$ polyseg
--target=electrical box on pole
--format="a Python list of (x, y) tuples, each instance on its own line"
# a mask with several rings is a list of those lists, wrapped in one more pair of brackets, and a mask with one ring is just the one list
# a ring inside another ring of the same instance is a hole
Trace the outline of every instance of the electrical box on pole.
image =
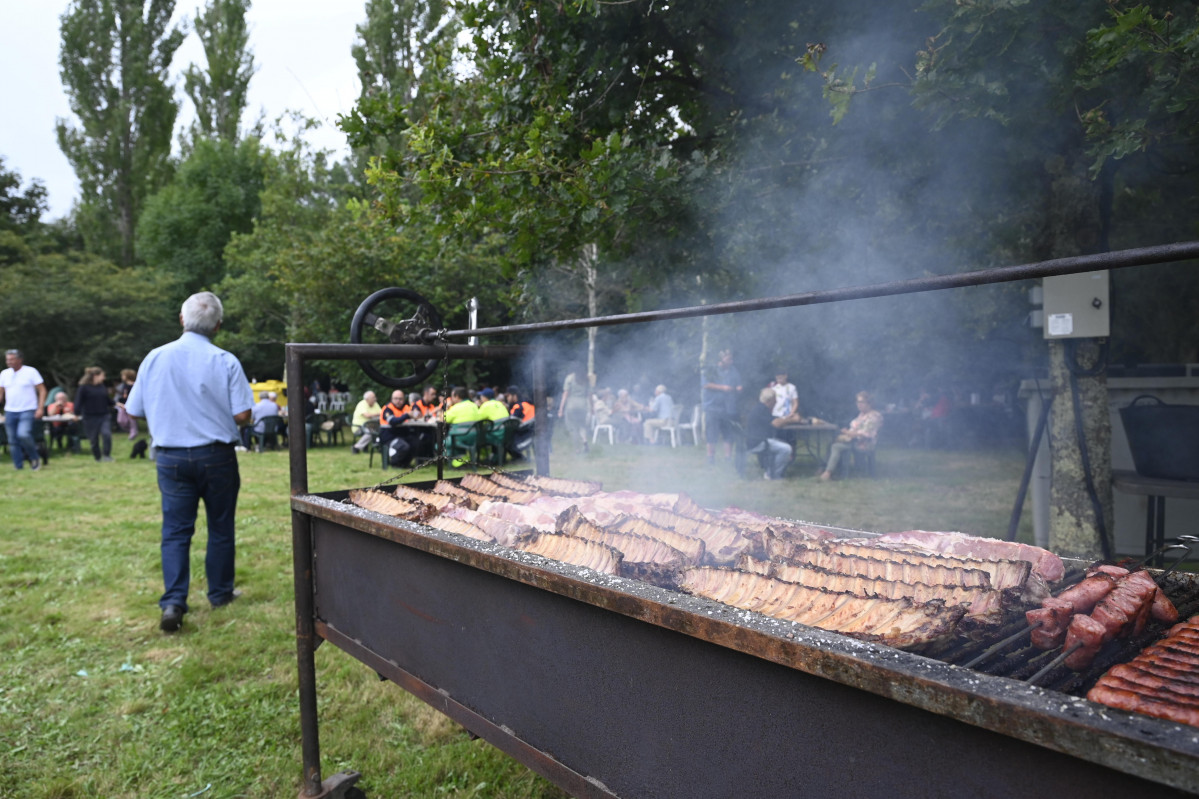
[(1043, 278), (1043, 327), (1045, 339), (1085, 338), (1107, 338), (1110, 334), (1110, 303), (1109, 274), (1107, 270)]

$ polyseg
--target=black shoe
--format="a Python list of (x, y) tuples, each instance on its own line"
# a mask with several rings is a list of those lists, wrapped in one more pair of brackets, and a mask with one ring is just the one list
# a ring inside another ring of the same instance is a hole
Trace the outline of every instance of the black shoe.
[(226, 606), (230, 604), (242, 595), (243, 592), (239, 589), (234, 589), (230, 596), (223, 601), (210, 603), (214, 609)]
[(183, 608), (175, 605), (169, 605), (163, 610), (160, 625), (160, 629), (165, 632), (170, 633), (180, 630), (185, 612)]

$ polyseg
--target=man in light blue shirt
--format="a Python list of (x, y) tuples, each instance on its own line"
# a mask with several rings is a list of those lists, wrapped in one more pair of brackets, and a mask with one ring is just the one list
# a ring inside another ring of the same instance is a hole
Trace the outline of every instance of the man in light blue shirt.
[(157, 475), (163, 510), (161, 553), (165, 589), (159, 603), (162, 610), (160, 630), (177, 632), (188, 609), (187, 600), (190, 577), (189, 556), (200, 499), (204, 501), (208, 524), (208, 539), (205, 565), (210, 603), (216, 608), (231, 603), (239, 593), (234, 589), (236, 499), (241, 484), (235, 447), (239, 440), (238, 427), (250, 422), (253, 394), (238, 358), (211, 343), (223, 320), (223, 307), (215, 294), (203, 291), (185, 300), (179, 318), (185, 332), (179, 339), (150, 352), (138, 369), (138, 378), (125, 404), (128, 415), (146, 419), (157, 451)]

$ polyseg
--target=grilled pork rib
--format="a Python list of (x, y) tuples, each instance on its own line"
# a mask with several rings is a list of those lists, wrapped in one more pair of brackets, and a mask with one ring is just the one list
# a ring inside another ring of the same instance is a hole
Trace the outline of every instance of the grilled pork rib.
[(982, 560), (1022, 560), (1028, 562), (1035, 573), (1047, 582), (1056, 582), (1064, 577), (1064, 565), (1058, 556), (1042, 548), (1018, 543), (951, 532), (908, 531), (884, 534), (875, 540), (881, 543), (893, 543), (918, 547), (930, 551)]
[(733, 606), (863, 639), (900, 647), (924, 645), (950, 633), (964, 612), (961, 607), (948, 608), (941, 602), (917, 604), (908, 599), (863, 598), (847, 593), (811, 588), (780, 580), (728, 569), (700, 567), (687, 569), (680, 575), (680, 589)]

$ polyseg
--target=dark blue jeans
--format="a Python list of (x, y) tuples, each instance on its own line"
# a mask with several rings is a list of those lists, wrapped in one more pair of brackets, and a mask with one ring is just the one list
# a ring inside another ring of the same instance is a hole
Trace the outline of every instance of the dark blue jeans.
[(14, 466), (19, 470), (23, 468), (23, 460), (27, 459), (31, 461), (38, 457), (35, 442), (32, 435), (33, 424), (35, 419), (35, 409), (26, 411), (8, 411), (5, 415), (5, 426), (8, 439), (10, 452)]
[(164, 591), (159, 603), (161, 609), (173, 604), (186, 610), (190, 576), (190, 550), (200, 500), (204, 500), (208, 526), (208, 536), (205, 568), (208, 585), (207, 597), (213, 605), (230, 601), (234, 588), (235, 548), (235, 512), (240, 480), (236, 453), (232, 445), (219, 444), (192, 448), (158, 448), (156, 464), (163, 511), (161, 551)]

